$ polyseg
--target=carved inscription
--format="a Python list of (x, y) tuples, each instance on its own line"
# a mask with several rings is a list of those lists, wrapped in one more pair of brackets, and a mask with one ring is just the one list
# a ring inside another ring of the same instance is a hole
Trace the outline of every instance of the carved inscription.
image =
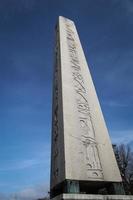
[(66, 29), (66, 33), (68, 48), (70, 60), (71, 70), (72, 71), (73, 83), (76, 96), (76, 102), (78, 114), (78, 118), (80, 123), (81, 131), (82, 132), (80, 140), (81, 140), (84, 148), (85, 156), (85, 161), (87, 172), (88, 179), (89, 178), (93, 178), (102, 179), (103, 177), (102, 169), (99, 157), (98, 149), (97, 144), (95, 140), (95, 132), (90, 109), (89, 104), (87, 98), (86, 90), (83, 76), (82, 75), (81, 67), (79, 57), (78, 59), (77, 47), (75, 38), (75, 34), (72, 26), (73, 26), (70, 21), (65, 20)]

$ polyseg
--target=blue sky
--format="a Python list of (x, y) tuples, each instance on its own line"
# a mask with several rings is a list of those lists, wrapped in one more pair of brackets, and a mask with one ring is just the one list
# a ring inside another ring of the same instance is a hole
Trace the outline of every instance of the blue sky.
[(6, 196), (17, 194), (18, 199), (31, 199), (45, 194), (49, 186), (49, 175), (51, 120), (51, 104), (52, 84), (54, 37), (54, 28), (59, 15), (67, 17), (75, 21), (80, 37), (96, 88), (111, 138), (114, 143), (124, 142), (133, 144), (133, 60), (133, 1), (131, 0), (70, 0), (58, 0), (54, 1), (50, 0), (1, 0), (0, 5), (0, 88), (0, 200), (8, 199)]

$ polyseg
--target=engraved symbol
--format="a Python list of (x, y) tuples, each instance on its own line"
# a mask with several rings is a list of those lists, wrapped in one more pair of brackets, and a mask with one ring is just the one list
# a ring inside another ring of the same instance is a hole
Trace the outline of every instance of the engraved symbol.
[(97, 172), (93, 172), (94, 175), (98, 176), (98, 173)]
[(90, 110), (89, 104), (87, 99), (85, 85), (81, 71), (81, 68), (76, 47), (77, 47), (75, 40), (75, 38), (74, 33), (70, 24), (66, 23), (66, 30), (68, 46), (68, 50), (70, 58), (70, 62), (72, 71), (73, 83), (76, 96), (76, 101), (78, 113), (78, 118), (80, 122), (80, 125), (82, 132), (81, 138), (80, 138), (73, 136), (72, 137), (81, 141), (82, 142), (84, 151), (79, 151), (80, 154), (84, 154), (82, 155), (85, 156), (85, 164), (88, 171), (87, 175), (89, 176), (87, 177), (97, 177), (102, 178), (102, 170), (98, 151), (97, 144), (95, 140), (95, 132)]

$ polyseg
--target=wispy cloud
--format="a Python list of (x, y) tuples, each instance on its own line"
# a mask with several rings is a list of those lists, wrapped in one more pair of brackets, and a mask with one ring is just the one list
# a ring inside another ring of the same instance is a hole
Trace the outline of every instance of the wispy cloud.
[(121, 144), (122, 143), (126, 144), (130, 143), (133, 139), (133, 130), (119, 130), (117, 131), (110, 131), (112, 138), (111, 136), (112, 140), (112, 143), (117, 144)]
[(0, 194), (0, 200), (9, 200), (9, 199), (5, 194), (1, 193)]
[(0, 200), (9, 200), (13, 199), (22, 200), (35, 200), (39, 198), (42, 198), (48, 195), (49, 187), (49, 183), (43, 183), (43, 184), (35, 186), (29, 187), (26, 188), (18, 192), (13, 193), (9, 195), (8, 196), (2, 193), (0, 193)]
[(130, 105), (126, 104), (116, 101), (110, 101), (112, 100), (104, 102), (102, 103), (105, 105), (111, 107), (126, 107)]
[(27, 188), (16, 194), (19, 198), (20, 199), (26, 200), (33, 199), (41, 198), (46, 196), (47, 195), (48, 195), (49, 186), (48, 184), (44, 184), (44, 185), (37, 186), (35, 187)]
[(13, 161), (9, 161), (7, 166), (7, 163), (6, 166), (0, 166), (0, 171), (4, 171), (17, 170), (22, 170), (28, 168), (35, 167), (41, 164), (43, 164), (46, 162), (42, 159), (24, 159), (26, 160)]

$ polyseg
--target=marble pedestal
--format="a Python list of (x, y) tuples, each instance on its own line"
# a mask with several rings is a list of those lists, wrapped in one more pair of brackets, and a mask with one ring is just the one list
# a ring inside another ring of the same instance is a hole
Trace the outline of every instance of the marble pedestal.
[(53, 200), (133, 200), (133, 196), (131, 195), (104, 195), (88, 194), (62, 194), (57, 196), (53, 198), (51, 199)]

